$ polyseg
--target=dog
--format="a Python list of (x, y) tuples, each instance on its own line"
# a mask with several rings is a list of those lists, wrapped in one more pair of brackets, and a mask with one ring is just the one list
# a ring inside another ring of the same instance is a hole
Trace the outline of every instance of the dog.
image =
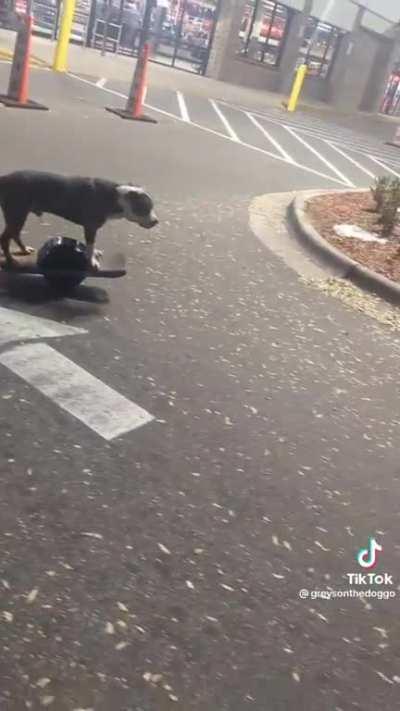
[(15, 266), (15, 261), (10, 252), (11, 239), (19, 246), (21, 255), (35, 252), (32, 248), (26, 247), (21, 237), (21, 231), (30, 212), (40, 216), (45, 212), (58, 216), (83, 227), (89, 264), (94, 270), (99, 268), (98, 253), (94, 246), (97, 232), (109, 219), (125, 219), (147, 229), (152, 228), (158, 224), (152, 199), (142, 188), (127, 184), (120, 184), (99, 178), (70, 177), (44, 172), (26, 170), (14, 172), (0, 177), (0, 202), (5, 222), (5, 228), (0, 237), (0, 245), (5, 257), (7, 267)]

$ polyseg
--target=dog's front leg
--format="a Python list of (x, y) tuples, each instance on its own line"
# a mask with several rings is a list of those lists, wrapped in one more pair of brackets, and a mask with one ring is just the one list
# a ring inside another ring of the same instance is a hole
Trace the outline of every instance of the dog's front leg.
[(10, 251), (10, 244), (12, 237), (12, 233), (7, 226), (3, 232), (0, 238), (0, 243), (5, 259), (7, 267), (12, 267), (18, 264), (13, 258)]
[(11, 268), (18, 267), (18, 262), (11, 254), (10, 248), (12, 239), (17, 242), (18, 238), (14, 229), (6, 226), (0, 238), (0, 246), (5, 258), (5, 263), (7, 268)]
[(94, 247), (95, 243), (96, 234), (97, 230), (93, 228), (89, 228), (85, 227), (84, 230), (85, 239), (87, 247), (87, 255), (90, 266), (92, 269), (97, 270), (100, 268), (100, 262), (97, 256), (97, 252)]
[(25, 256), (33, 253), (37, 250), (34, 248), (30, 246), (26, 246), (23, 242), (20, 237), (15, 237), (14, 240), (19, 247), (20, 249), (20, 254)]

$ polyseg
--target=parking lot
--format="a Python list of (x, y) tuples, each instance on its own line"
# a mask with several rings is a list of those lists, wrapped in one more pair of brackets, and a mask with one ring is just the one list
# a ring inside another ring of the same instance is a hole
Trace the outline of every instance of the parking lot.
[[(400, 177), (400, 149), (393, 148), (380, 141), (305, 115), (289, 114), (282, 109), (272, 108), (262, 111), (258, 111), (218, 99), (184, 93), (180, 90), (150, 88), (146, 100), (146, 106), (157, 114), (172, 118), (235, 143), (273, 159), (293, 166), (343, 187), (365, 187), (371, 185), (375, 178), (384, 175)], [(125, 82), (109, 81), (103, 77), (89, 77), (82, 75), (74, 76), (120, 98), (126, 98), (130, 86)]]
[[(248, 209), (255, 196), (300, 190), (368, 185), (379, 171), (399, 173), (396, 152), (373, 141), (321, 123), (270, 110), (265, 114), (208, 94), (165, 86), (149, 89), (147, 111), (160, 120), (157, 125), (123, 121), (104, 107), (124, 104), (128, 84), (97, 75), (74, 78), (39, 69), (31, 74), (31, 96), (51, 108), (47, 113), (0, 109), (3, 172), (26, 168), (115, 179), (143, 186), (153, 195), (161, 224), (149, 233), (126, 221), (111, 221), (97, 236), (105, 261), (122, 251), (128, 274), (115, 282), (86, 283), (66, 299), (57, 298), (39, 283), (2, 273), (0, 281), (0, 463), (1, 711), (47, 708), (63, 711), (244, 711), (351, 711), (393, 711), (398, 701), (398, 599), (369, 599), (343, 595), (349, 587), (347, 575), (358, 571), (357, 554), (374, 534), (382, 548), (378, 570), (393, 577), (393, 592), (399, 595), (398, 494), (398, 335), (360, 311), (314, 288), (267, 245), (271, 231), (277, 243), (283, 230), (263, 214), (266, 239), (260, 241), (252, 230)], [(54, 233), (83, 239), (80, 228), (49, 215), (31, 216), (26, 225), (25, 241), (36, 247)], [(0, 65), (0, 80), (5, 83), (7, 66)]]

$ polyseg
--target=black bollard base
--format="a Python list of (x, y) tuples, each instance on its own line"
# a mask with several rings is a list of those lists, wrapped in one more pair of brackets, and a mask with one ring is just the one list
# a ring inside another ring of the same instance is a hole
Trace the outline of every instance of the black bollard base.
[(45, 106), (32, 100), (29, 100), (23, 103), (14, 98), (4, 94), (0, 94), (0, 103), (4, 105), (5, 107), (27, 109), (42, 110), (46, 111), (50, 110)]
[(133, 114), (123, 109), (114, 108), (106, 107), (106, 111), (113, 113), (124, 119), (134, 121), (140, 121), (155, 124), (159, 123), (155, 119), (147, 115), (143, 114), (139, 115), (138, 117), (134, 117)]

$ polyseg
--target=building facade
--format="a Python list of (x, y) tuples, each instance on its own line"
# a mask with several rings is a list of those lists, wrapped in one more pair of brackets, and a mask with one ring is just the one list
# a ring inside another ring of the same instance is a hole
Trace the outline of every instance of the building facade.
[(398, 0), (363, 0), (363, 5), (353, 0), (243, 0), (220, 0), (219, 17), (207, 69), (207, 75), (218, 79), (248, 86), (288, 94), (296, 68), (302, 63), (307, 63), (309, 70), (304, 89), (305, 96), (331, 104), (343, 110), (362, 110), (374, 112), (381, 110), (384, 93), (394, 67), (400, 61), (400, 5)]

